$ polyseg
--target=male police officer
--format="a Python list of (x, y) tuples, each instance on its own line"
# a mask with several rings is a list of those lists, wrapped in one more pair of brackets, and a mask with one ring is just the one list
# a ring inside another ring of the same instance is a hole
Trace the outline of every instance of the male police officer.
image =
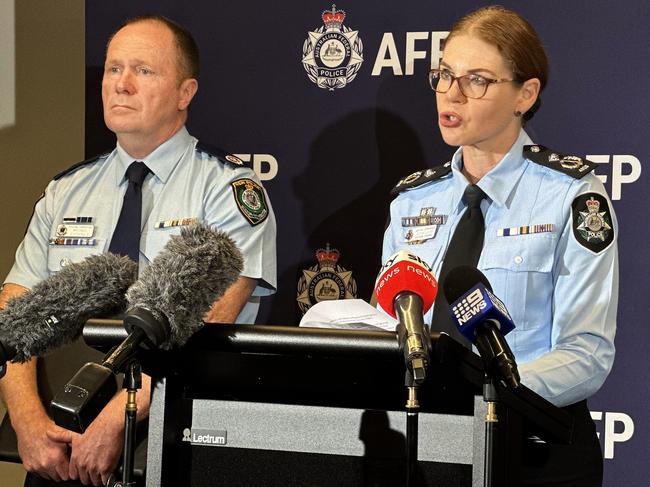
[[(142, 267), (147, 265), (163, 247), (170, 235), (178, 233), (181, 226), (197, 221), (204, 221), (224, 231), (234, 239), (244, 256), (245, 263), (242, 275), (213, 306), (205, 321), (228, 323), (255, 321), (260, 296), (274, 292), (276, 280), (275, 257), (275, 220), (265, 192), (254, 173), (233, 156), (222, 157), (203, 147), (185, 129), (188, 107), (198, 88), (198, 50), (191, 34), (165, 17), (151, 16), (130, 20), (112, 36), (107, 47), (102, 93), (105, 124), (117, 135), (117, 146), (112, 152), (76, 165), (55, 177), (36, 206), (34, 215), (0, 295), (0, 306), (9, 298), (19, 295), (68, 263), (81, 260), (88, 255), (110, 250), (125, 253), (117, 227), (122, 225), (123, 201), (130, 185), (136, 185), (141, 193), (141, 229), (139, 247), (132, 256)], [(118, 462), (122, 445), (124, 394), (117, 394), (83, 435), (58, 428), (47, 415), (38, 395), (36, 384), (36, 364), (33, 360), (25, 364), (11, 364), (0, 386), (17, 437), (20, 456), (29, 474), (25, 485), (47, 485), (48, 481), (78, 480), (85, 484), (104, 485)], [(147, 415), (150, 381), (146, 377), (142, 393), (138, 395), (140, 416)]]

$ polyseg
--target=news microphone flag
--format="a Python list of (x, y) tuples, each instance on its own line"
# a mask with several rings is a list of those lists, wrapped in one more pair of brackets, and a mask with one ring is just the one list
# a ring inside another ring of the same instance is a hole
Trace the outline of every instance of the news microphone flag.
[(432, 306), (438, 291), (438, 283), (431, 273), (431, 269), (428, 264), (416, 255), (405, 251), (399, 251), (388, 259), (382, 268), (375, 285), (375, 294), (377, 302), (381, 309), (394, 318), (396, 318), (394, 299), (399, 293), (410, 292), (419, 296), (422, 300), (422, 312), (426, 313)]
[(478, 283), (465, 293), (450, 306), (450, 312), (453, 320), (459, 330), (470, 342), (474, 343), (476, 338), (476, 328), (487, 321), (495, 323), (502, 335), (506, 335), (515, 328), (513, 321), (503, 302), (496, 297), (484, 284)]

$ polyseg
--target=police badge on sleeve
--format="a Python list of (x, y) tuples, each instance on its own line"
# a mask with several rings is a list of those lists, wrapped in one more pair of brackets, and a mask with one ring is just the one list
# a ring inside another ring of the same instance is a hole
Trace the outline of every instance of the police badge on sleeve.
[(308, 36), (303, 45), (303, 52), (302, 63), (310, 80), (320, 88), (327, 89), (331, 91), (345, 87), (355, 78), (363, 61), (363, 45), (357, 31), (351, 29), (343, 25), (346, 15), (345, 11), (336, 9), (336, 5), (332, 5), (332, 9), (324, 11), (321, 16), (324, 25), (314, 31), (309, 31)]
[(245, 178), (234, 181), (232, 184), (231, 183), (238, 208), (242, 214), (249, 222), (253, 226), (263, 222), (267, 218), (269, 213), (264, 192), (261, 186), (251, 179)]
[(575, 198), (572, 204), (573, 231), (576, 241), (583, 246), (595, 253), (599, 253), (608, 247), (612, 242), (614, 238), (614, 232), (611, 213), (607, 199), (601, 194), (593, 192), (589, 192), (581, 195)]

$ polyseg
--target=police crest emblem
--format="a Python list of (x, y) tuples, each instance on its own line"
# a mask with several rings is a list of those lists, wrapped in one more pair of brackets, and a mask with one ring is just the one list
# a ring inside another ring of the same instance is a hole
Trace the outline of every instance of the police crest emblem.
[(613, 240), (614, 234), (611, 213), (607, 199), (602, 195), (594, 192), (590, 192), (579, 196), (575, 198), (572, 205), (573, 215), (573, 230), (575, 238), (579, 243), (593, 252), (598, 253), (608, 247)]
[(331, 91), (345, 87), (349, 83), (355, 79), (363, 61), (363, 45), (357, 31), (351, 29), (343, 25), (346, 15), (345, 11), (336, 9), (334, 4), (331, 10), (325, 10), (322, 14), (323, 26), (313, 31), (308, 31), (308, 36), (303, 45), (303, 52), (302, 63), (310, 80), (320, 88)]
[(245, 178), (234, 181), (231, 185), (233, 189), (234, 195), (238, 208), (242, 214), (249, 222), (253, 226), (263, 222), (267, 217), (269, 212), (264, 192), (261, 186), (251, 179)]
[(356, 298), (357, 292), (356, 282), (352, 276), (352, 272), (338, 265), (340, 254), (337, 249), (331, 249), (329, 242), (325, 248), (321, 248), (316, 251), (317, 265), (303, 270), (303, 274), (298, 282), (297, 297), (298, 306), (303, 314), (312, 306), (320, 301)]

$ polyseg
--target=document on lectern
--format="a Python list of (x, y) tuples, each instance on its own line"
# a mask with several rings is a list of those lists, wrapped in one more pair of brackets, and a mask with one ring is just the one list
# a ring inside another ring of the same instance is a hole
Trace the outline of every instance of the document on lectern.
[(395, 332), (398, 321), (380, 311), (361, 299), (344, 299), (342, 300), (334, 300), (322, 301), (309, 308), (300, 322), (300, 327), (345, 329), (354, 330), (381, 330)]

